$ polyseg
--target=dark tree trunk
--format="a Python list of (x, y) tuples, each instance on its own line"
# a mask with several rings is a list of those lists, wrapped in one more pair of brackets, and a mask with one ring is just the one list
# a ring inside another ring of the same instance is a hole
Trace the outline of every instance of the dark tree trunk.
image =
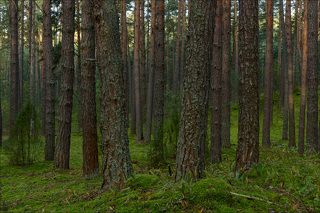
[(127, 130), (128, 120), (126, 114), (125, 91), (123, 72), (123, 63), (121, 57), (121, 49), (119, 27), (119, 19), (116, 5), (114, 0), (94, 0), (94, 7), (97, 50), (98, 60), (101, 79), (102, 97), (102, 128), (105, 135), (105, 140), (101, 143), (106, 145), (103, 149), (108, 153), (103, 159), (104, 165), (103, 172), (104, 178), (102, 188), (105, 190), (112, 188), (124, 188), (125, 180), (132, 174), (132, 169), (129, 150), (129, 143)]
[[(21, 0), (21, 6), (20, 4), (21, 14), (20, 20), (21, 22), (20, 44), (19, 63), (19, 104), (18, 102), (19, 107), (20, 109), (23, 103), (23, 87), (24, 63), (24, 39), (25, 25), (24, 21), (25, 13), (25, 1), (23, 0)], [(31, 14), (31, 20), (32, 18), (32, 2), (34, 1), (29, 0), (29, 20)], [(33, 27), (29, 26), (29, 33), (32, 28)], [(30, 53), (30, 46), (29, 48), (29, 55)], [(30, 63), (30, 58), (29, 61)]]
[(301, 156), (302, 155), (304, 154), (305, 133), (305, 124), (306, 98), (307, 80), (306, 82), (307, 72), (307, 68), (308, 64), (307, 63), (308, 50), (307, 41), (307, 34), (308, 36), (307, 29), (308, 31), (307, 24), (307, 1), (305, 1), (304, 21), (303, 26), (302, 47), (302, 51), (301, 80), (301, 86), (300, 105), (299, 126), (299, 130), (298, 151)]
[(163, 133), (164, 107), (165, 83), (165, 74), (164, 51), (164, 42), (165, 38), (164, 23), (164, 0), (157, 0), (156, 3), (156, 7), (154, 33), (154, 42), (153, 46), (157, 48), (154, 49), (154, 90), (155, 94), (154, 99), (154, 112), (153, 110), (154, 128), (153, 127), (154, 138), (151, 144), (152, 148), (151, 159), (152, 165), (157, 166), (164, 163), (164, 156)]
[(142, 74), (140, 68), (140, 61), (139, 52), (140, 54), (139, 48), (141, 32), (140, 29), (140, 0), (135, 0), (134, 23), (134, 67), (133, 71), (134, 85), (134, 91), (136, 118), (135, 117), (136, 123), (136, 142), (142, 142), (143, 138), (142, 124), (141, 105), (141, 84), (140, 79), (141, 81), (140, 75)]
[(223, 30), (222, 37), (223, 35), (222, 42), (222, 100), (221, 123), (221, 131), (222, 147), (231, 147), (230, 134), (230, 97), (231, 91), (230, 93), (231, 88), (230, 79), (230, 46), (231, 48), (230, 42), (231, 20), (231, 0), (223, 0)]
[(233, 26), (234, 24), (233, 42), (233, 54), (234, 68), (234, 72), (237, 73), (238, 73), (239, 69), (239, 29), (238, 14), (238, 0), (234, 0), (234, 21)]
[(18, 0), (9, 0), (10, 26), (10, 79), (11, 80), (10, 87), (10, 117), (9, 121), (10, 131), (10, 136), (12, 132), (12, 131), (14, 127), (15, 121), (19, 111), (19, 90), (20, 92), (19, 85), (19, 66), (18, 45), (19, 47), (18, 38)]
[(151, 142), (152, 126), (153, 120), (154, 100), (154, 79), (155, 59), (155, 45), (156, 39), (155, 41), (156, 13), (156, 1), (152, 1), (151, 4), (151, 26), (150, 47), (150, 51), (149, 55), (150, 61), (150, 66), (148, 78), (148, 82), (147, 103), (147, 109), (146, 130), (146, 141), (147, 143)]
[(50, 160), (50, 161), (54, 160), (55, 142), (55, 96), (55, 79), (53, 71), (52, 62), (53, 58), (52, 35), (52, 31), (51, 8), (51, 0), (44, 0), (43, 5), (43, 56), (44, 60), (43, 67), (44, 71), (46, 74), (46, 81), (43, 83), (47, 89), (47, 93), (44, 93), (45, 99), (45, 129), (46, 127), (45, 134), (45, 160)]
[(82, 30), (81, 55), (82, 59), (81, 70), (81, 90), (79, 95), (81, 95), (82, 99), (81, 103), (83, 112), (81, 116), (82, 120), (83, 138), (83, 173), (85, 177), (90, 177), (98, 175), (98, 155), (97, 132), (96, 104), (96, 100), (95, 98), (96, 94), (95, 75), (96, 66), (95, 65), (95, 43), (94, 20), (93, 12), (94, 12), (93, 2), (90, 0), (82, 0)]
[(76, 58), (77, 56), (76, 72), (75, 76), (76, 80), (76, 92), (75, 96), (77, 101), (77, 106), (78, 110), (77, 111), (78, 128), (80, 131), (83, 127), (82, 128), (83, 122), (83, 116), (82, 118), (83, 113), (81, 97), (82, 96), (81, 89), (82, 82), (81, 71), (82, 65), (81, 67), (82, 62), (82, 58), (81, 41), (82, 43), (81, 36), (81, 16), (80, 1), (82, 0), (76, 0), (76, 20), (77, 40), (77, 44), (78, 48), (77, 49), (77, 53)]
[(212, 79), (211, 85), (213, 89), (213, 95), (211, 100), (213, 101), (212, 110), (211, 136), (211, 144), (210, 155), (211, 163), (218, 163), (222, 161), (221, 154), (221, 146), (222, 148), (221, 139), (221, 109), (222, 105), (221, 103), (222, 99), (221, 92), (222, 86), (221, 82), (222, 78), (222, 23), (223, 9), (223, 5), (222, 1), (217, 1), (217, 6), (216, 11), (214, 33), (212, 59), (212, 75), (211, 79)]
[(317, 1), (308, 0), (308, 11), (307, 13), (308, 19), (307, 23), (308, 27), (308, 52), (307, 61), (308, 65), (307, 74), (307, 135), (307, 147), (309, 152), (318, 152), (318, 118), (318, 59), (318, 8)]
[(254, 164), (258, 163), (259, 159), (259, 88), (258, 83), (259, 61), (259, 45), (258, 41), (259, 35), (258, 12), (259, 9), (258, 0), (251, 0), (249, 1), (240, 1), (239, 7), (240, 11), (239, 16), (239, 37), (239, 109), (238, 144), (235, 171), (241, 173), (249, 169)]
[(62, 0), (62, 42), (61, 57), (62, 83), (60, 91), (61, 91), (59, 106), (59, 111), (58, 132), (56, 144), (55, 160), (55, 164), (56, 168), (69, 169), (70, 148), (71, 130), (71, 123), (73, 100), (74, 69), (74, 39), (75, 25), (74, 21), (75, 13), (75, 2), (67, 0)]
[(29, 84), (30, 82), (29, 89), (30, 96), (29, 99), (31, 104), (35, 104), (35, 80), (34, 76), (35, 76), (34, 62), (35, 58), (34, 51), (35, 38), (34, 31), (34, 16), (33, 11), (34, 6), (33, 3), (35, 2), (30, 0), (29, 3)]
[(204, 168), (199, 147), (200, 147), (206, 133), (206, 127), (202, 124), (206, 122), (206, 107), (208, 84), (210, 75), (209, 72), (209, 47), (210, 42), (208, 37), (210, 29), (209, 25), (210, 9), (209, 4), (211, 3), (206, 0), (191, 1), (189, 15), (189, 27), (186, 45), (186, 63), (182, 97), (182, 107), (179, 136), (177, 148), (177, 156), (176, 160), (177, 164), (176, 175), (176, 180), (192, 178), (193, 179), (198, 179), (202, 177)]
[(272, 111), (272, 104), (273, 96), (272, 92), (273, 66), (273, 15), (273, 0), (267, 0), (266, 13), (267, 24), (266, 33), (266, 51), (265, 62), (264, 85), (264, 109), (263, 130), (262, 143), (264, 147), (269, 147), (271, 146), (270, 135), (271, 117)]
[(293, 100), (294, 92), (294, 78), (293, 61), (292, 40), (292, 31), (291, 10), (291, 0), (286, 0), (286, 32), (288, 60), (288, 101), (289, 121), (289, 147), (294, 147), (296, 146), (295, 137), (295, 128), (294, 109), (294, 98)]

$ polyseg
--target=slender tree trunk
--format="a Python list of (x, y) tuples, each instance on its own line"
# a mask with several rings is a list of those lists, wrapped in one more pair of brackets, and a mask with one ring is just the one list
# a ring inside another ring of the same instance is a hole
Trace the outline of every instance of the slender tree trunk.
[[(24, 21), (25, 13), (25, 1), (23, 0), (21, 0), (21, 6), (20, 4), (21, 10), (21, 15), (20, 19), (21, 23), (20, 44), (19, 63), (19, 102), (18, 104), (21, 109), (23, 102), (23, 83), (24, 65), (24, 39), (25, 25)], [(29, 0), (29, 17), (31, 12), (32, 14), (32, 8), (30, 8), (31, 4), (32, 1)], [(29, 33), (31, 27), (29, 25)], [(30, 53), (30, 48), (29, 50), (29, 55)]]
[(191, 1), (189, 15), (189, 27), (186, 45), (186, 61), (185, 74), (183, 86), (182, 100), (183, 106), (181, 114), (179, 138), (177, 148), (177, 156), (176, 160), (177, 164), (176, 175), (176, 180), (191, 178), (194, 179), (198, 179), (202, 177), (204, 168), (201, 156), (200, 149), (207, 128), (202, 124), (206, 122), (206, 104), (208, 84), (210, 78), (209, 69), (210, 60), (208, 56), (210, 51), (209, 49), (210, 43), (208, 36), (210, 31), (209, 27), (210, 7), (210, 2), (206, 0)]
[(81, 57), (82, 59), (81, 53), (82, 55), (81, 48), (81, 20), (80, 1), (82, 0), (76, 0), (76, 20), (77, 40), (77, 46), (78, 46), (77, 50), (77, 55), (76, 73), (75, 75), (76, 79), (76, 94), (75, 96), (77, 101), (77, 105), (78, 111), (77, 110), (78, 122), (78, 128), (80, 131), (83, 127), (82, 128), (83, 124), (82, 118), (83, 119), (82, 115), (83, 115), (82, 109), (81, 96), (82, 96), (81, 91), (82, 79), (81, 74), (81, 70), (82, 66), (80, 65), (82, 64)]
[(308, 65), (307, 72), (307, 147), (309, 152), (319, 152), (318, 147), (318, 112), (318, 51), (318, 8), (317, 1), (308, 0), (307, 7), (308, 13), (307, 11), (308, 39), (308, 52), (307, 61)]
[(222, 42), (222, 103), (221, 126), (221, 135), (222, 143), (223, 147), (231, 147), (230, 134), (230, 92), (231, 88), (230, 77), (230, 56), (231, 46), (230, 42), (231, 20), (231, 0), (223, 0), (223, 32), (222, 37), (223, 35)]
[(180, 86), (180, 77), (181, 67), (180, 69), (181, 63), (181, 36), (182, 22), (182, 18), (183, 2), (186, 0), (182, 0), (178, 1), (178, 14), (177, 25), (176, 44), (176, 58), (174, 74), (174, 90), (177, 94), (178, 93)]
[(97, 132), (96, 104), (95, 95), (96, 97), (95, 72), (96, 68), (95, 63), (95, 42), (94, 19), (93, 13), (94, 11), (94, 6), (92, 0), (82, 0), (82, 28), (81, 57), (81, 77), (81, 91), (79, 91), (82, 98), (81, 105), (83, 110), (81, 116), (82, 120), (83, 138), (83, 173), (85, 177), (90, 177), (98, 175), (98, 155)]
[(147, 110), (146, 131), (146, 142), (149, 143), (151, 142), (152, 127), (153, 119), (154, 99), (154, 79), (155, 59), (155, 45), (156, 39), (155, 41), (156, 13), (156, 1), (152, 1), (151, 4), (151, 26), (150, 47), (150, 51), (149, 55), (150, 61), (150, 66), (148, 78), (148, 84), (147, 105)]
[(129, 114), (129, 83), (128, 78), (129, 80), (128, 65), (128, 38), (127, 19), (126, 12), (127, 10), (126, 5), (127, 7), (126, 0), (121, 0), (121, 45), (122, 55), (122, 59), (124, 63), (124, 69), (123, 67), (124, 73), (123, 72), (124, 78), (125, 92), (126, 110), (128, 116)]
[(140, 68), (139, 46), (140, 42), (140, 12), (140, 0), (135, 0), (135, 5), (134, 34), (134, 68), (133, 72), (134, 84), (134, 91), (135, 95), (134, 96), (135, 100), (136, 122), (136, 142), (140, 143), (143, 139), (142, 123), (141, 106), (141, 90), (140, 79), (141, 81), (140, 75), (142, 74)]
[(121, 49), (119, 27), (119, 19), (116, 5), (114, 0), (94, 0), (95, 28), (96, 32), (97, 56), (100, 69), (102, 96), (102, 117), (103, 121), (102, 128), (105, 133), (105, 140), (101, 143), (106, 145), (103, 149), (109, 154), (104, 155), (103, 163), (104, 161), (103, 174), (104, 177), (102, 187), (105, 190), (112, 188), (123, 188), (125, 185), (125, 180), (131, 175), (132, 171), (129, 149), (129, 143), (127, 130), (128, 120), (126, 114), (125, 91), (123, 72), (123, 64), (121, 56)]
[[(143, 128), (143, 124), (145, 120), (146, 106), (146, 99), (147, 87), (146, 78), (147, 78), (145, 66), (146, 66), (145, 60), (146, 62), (145, 45), (145, 16), (144, 18), (145, 14), (144, 12), (145, 8), (145, 0), (140, 0), (140, 25), (139, 23), (140, 31), (139, 42), (140, 62), (140, 85), (141, 105), (141, 122), (142, 128)], [(143, 129), (141, 131), (143, 132)]]
[(272, 105), (273, 94), (272, 93), (272, 89), (273, 61), (273, 1), (271, 0), (267, 0), (266, 13), (267, 24), (266, 33), (266, 52), (265, 63), (264, 86), (264, 113), (263, 128), (263, 132), (262, 143), (264, 147), (270, 147), (271, 145), (270, 137), (270, 133)]
[(62, 77), (61, 94), (59, 106), (59, 111), (58, 132), (56, 144), (55, 161), (55, 167), (63, 169), (69, 169), (70, 148), (71, 130), (71, 119), (72, 115), (73, 95), (74, 73), (74, 39), (75, 25), (74, 21), (75, 11), (75, 1), (62, 0), (62, 46), (61, 52), (62, 72)]
[(29, 84), (30, 82), (29, 89), (30, 97), (29, 99), (31, 104), (35, 104), (35, 84), (34, 79), (35, 81), (34, 74), (35, 76), (34, 61), (34, 46), (35, 42), (34, 27), (34, 21), (33, 6), (34, 8), (33, 2), (35, 1), (29, 0)]
[(289, 119), (289, 147), (293, 147), (296, 146), (295, 137), (295, 128), (294, 109), (294, 98), (293, 100), (294, 92), (294, 78), (293, 61), (292, 40), (292, 31), (291, 10), (291, 0), (286, 0), (286, 32), (288, 59), (288, 99)]
[(156, 3), (156, 7), (154, 33), (154, 37), (153, 41), (156, 42), (152, 45), (157, 49), (154, 49), (154, 90), (155, 94), (154, 99), (154, 112), (153, 110), (154, 128), (153, 127), (154, 138), (151, 144), (152, 148), (151, 159), (152, 165), (158, 166), (164, 163), (164, 156), (163, 133), (164, 107), (165, 83), (165, 74), (164, 51), (165, 32), (164, 23), (164, 0), (157, 0)]
[(179, 78), (179, 82), (182, 82), (180, 83), (179, 84), (179, 91), (181, 91), (183, 86), (184, 73), (185, 63), (185, 57), (186, 35), (185, 37), (186, 31), (186, 0), (181, 0), (181, 33), (180, 37), (181, 43), (180, 51), (181, 49), (180, 56), (180, 67), (179, 65), (180, 70), (179, 74), (180, 74)]
[(19, 85), (19, 62), (18, 45), (19, 47), (18, 38), (18, 0), (10, 0), (9, 3), (10, 25), (10, 81), (11, 79), (10, 89), (11, 93), (10, 94), (10, 113), (9, 118), (10, 134), (11, 136), (12, 132), (19, 110), (19, 90), (20, 92)]
[(254, 164), (258, 163), (259, 159), (259, 88), (258, 83), (259, 61), (259, 45), (258, 41), (259, 33), (258, 12), (259, 8), (258, 0), (252, 0), (250, 1), (240, 1), (239, 7), (240, 11), (239, 16), (239, 41), (239, 111), (238, 144), (235, 171), (241, 173), (249, 169)]
[(307, 24), (307, 1), (305, 1), (304, 20), (303, 26), (302, 47), (302, 51), (301, 80), (301, 86), (300, 107), (299, 126), (299, 130), (298, 151), (301, 156), (302, 155), (304, 154), (304, 150), (305, 132), (305, 121), (306, 101), (306, 91), (307, 87), (306, 83), (307, 83), (306, 79), (307, 75), (307, 65), (308, 67), (307, 60), (308, 53), (307, 38), (307, 34), (308, 36), (307, 29), (308, 31)]
[(234, 0), (234, 29), (233, 46), (234, 44), (233, 51), (234, 65), (234, 69), (235, 73), (238, 73), (239, 67), (239, 31), (238, 14), (238, 0)]
[(286, 43), (286, 36), (284, 19), (283, 2), (283, 0), (279, 0), (279, 30), (281, 33), (281, 40), (282, 42), (280, 46), (282, 47), (281, 58), (280, 77), (280, 104), (282, 108), (283, 110), (284, 108), (285, 96), (285, 92), (286, 66), (286, 47), (285, 49)]
[(212, 82), (211, 82), (213, 90), (213, 94), (212, 98), (213, 102), (212, 111), (211, 136), (211, 147), (210, 154), (211, 163), (218, 163), (222, 161), (221, 154), (221, 108), (222, 106), (221, 102), (222, 100), (221, 93), (222, 69), (222, 23), (223, 9), (223, 5), (222, 1), (217, 1), (217, 6), (215, 20), (214, 37), (213, 41), (212, 76)]

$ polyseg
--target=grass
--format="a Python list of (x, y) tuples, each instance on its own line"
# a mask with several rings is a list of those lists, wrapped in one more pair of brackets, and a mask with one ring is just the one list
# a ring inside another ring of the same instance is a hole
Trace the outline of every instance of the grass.
[[(223, 163), (216, 165), (207, 165), (205, 178), (197, 182), (175, 182), (168, 172), (168, 168), (154, 169), (149, 166), (148, 154), (149, 146), (142, 144), (135, 144), (132, 135), (130, 147), (135, 174), (129, 179), (125, 188), (120, 191), (110, 191), (101, 193), (100, 188), (102, 181), (101, 175), (91, 180), (83, 179), (81, 172), (82, 156), (80, 135), (75, 132), (72, 134), (70, 171), (62, 171), (54, 169), (52, 163), (39, 161), (32, 165), (21, 167), (16, 167), (8, 165), (8, 158), (4, 151), (0, 152), (1, 168), (0, 180), (1, 184), (0, 211), (21, 212), (265, 212), (274, 210), (278, 212), (320, 212), (320, 181), (319, 177), (320, 165), (320, 157), (315, 155), (300, 157), (295, 149), (287, 149), (287, 141), (281, 140), (282, 119), (279, 110), (275, 109), (271, 137), (272, 149), (261, 149), (260, 156), (260, 163), (245, 175), (235, 178), (232, 171), (234, 165), (237, 133), (237, 110), (235, 106), (232, 110), (232, 122), (231, 133), (232, 145), (230, 149), (223, 150)], [(174, 170), (174, 158), (169, 156), (168, 161)], [(168, 148), (167, 155), (174, 152)]]

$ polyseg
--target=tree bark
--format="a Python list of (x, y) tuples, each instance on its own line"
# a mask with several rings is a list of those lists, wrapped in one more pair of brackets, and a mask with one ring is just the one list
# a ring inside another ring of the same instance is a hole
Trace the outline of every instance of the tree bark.
[(96, 104), (96, 100), (95, 98), (96, 94), (95, 75), (96, 66), (95, 65), (95, 43), (94, 20), (93, 12), (94, 12), (93, 2), (90, 0), (82, 0), (82, 27), (81, 58), (81, 77), (81, 91), (79, 91), (82, 98), (81, 104), (82, 112), (81, 119), (82, 117), (83, 141), (83, 175), (89, 178), (97, 175), (99, 170), (98, 163), (98, 155), (97, 132)]
[(123, 64), (121, 56), (121, 49), (119, 27), (119, 19), (116, 5), (114, 0), (94, 0), (94, 7), (97, 53), (101, 79), (102, 97), (102, 128), (105, 135), (104, 141), (102, 143), (106, 147), (102, 148), (109, 154), (105, 155), (103, 161), (104, 163), (103, 174), (104, 178), (102, 186), (102, 189), (107, 190), (111, 188), (123, 188), (125, 184), (125, 180), (131, 175), (132, 171), (129, 149), (129, 143), (127, 130), (128, 120), (126, 114), (125, 91), (123, 72)]
[(32, 4), (35, 3), (31, 0), (29, 2), (29, 84), (30, 82), (29, 88), (30, 98), (29, 96), (30, 103), (34, 105), (35, 103), (35, 79), (34, 58), (35, 60), (34, 49), (35, 40), (34, 29), (34, 17), (33, 10), (34, 5)]
[(305, 124), (306, 98), (307, 80), (306, 82), (307, 72), (307, 65), (308, 67), (307, 60), (308, 53), (307, 38), (308, 32), (307, 23), (307, 11), (308, 13), (307, 6), (307, 1), (305, 1), (304, 20), (303, 26), (302, 47), (302, 51), (301, 80), (301, 86), (300, 105), (299, 126), (299, 130), (298, 151), (301, 156), (302, 155), (304, 154), (304, 150), (305, 132)]
[(140, 61), (140, 86), (141, 106), (141, 120), (142, 130), (141, 130), (143, 133), (143, 124), (145, 120), (146, 106), (146, 94), (147, 88), (146, 77), (147, 79), (146, 70), (146, 65), (145, 60), (146, 62), (145, 37), (145, 15), (144, 11), (145, 7), (145, 0), (140, 0), (140, 21), (139, 25), (140, 29), (139, 43)]
[(239, 111), (238, 138), (238, 144), (235, 171), (241, 173), (247, 170), (259, 161), (259, 88), (258, 83), (259, 61), (259, 45), (258, 41), (259, 35), (258, 12), (259, 9), (258, 0), (252, 0), (248, 1), (240, 1), (239, 7), (240, 11), (239, 16), (239, 41)]
[(272, 91), (273, 67), (273, 1), (271, 0), (267, 0), (266, 13), (267, 24), (266, 33), (266, 51), (265, 62), (264, 85), (264, 113), (263, 128), (263, 132), (262, 143), (264, 147), (269, 147), (271, 146), (270, 135), (271, 117), (272, 111), (272, 105), (273, 95)]
[(179, 136), (177, 148), (177, 156), (176, 161), (177, 165), (175, 178), (178, 180), (191, 178), (195, 180), (201, 178), (203, 175), (204, 167), (200, 164), (203, 164), (201, 157), (200, 148), (206, 132), (206, 126), (204, 126), (206, 116), (206, 107), (208, 84), (210, 78), (209, 69), (209, 45), (210, 42), (208, 38), (209, 32), (209, 19), (211, 10), (209, 6), (210, 2), (203, 0), (191, 1), (189, 15), (189, 27), (186, 45), (186, 63), (182, 97), (182, 107)]
[(318, 148), (318, 86), (318, 27), (318, 8), (317, 1), (308, 0), (308, 9), (307, 15), (308, 35), (308, 52), (307, 61), (308, 65), (307, 72), (307, 130), (307, 144), (308, 152), (319, 152)]
[(294, 109), (294, 98), (293, 100), (294, 92), (294, 78), (293, 61), (292, 40), (292, 30), (291, 9), (291, 0), (286, 0), (286, 34), (287, 44), (288, 64), (288, 96), (289, 126), (289, 147), (294, 147), (296, 146), (295, 137), (295, 128)]
[[(20, 44), (19, 63), (19, 102), (18, 104), (20, 109), (23, 104), (23, 89), (24, 85), (23, 87), (24, 64), (24, 40), (25, 24), (24, 20), (25, 14), (25, 1), (23, 0), (21, 0), (21, 6), (20, 4), (21, 10), (21, 15), (20, 19), (21, 23)], [(29, 0), (29, 17), (31, 12), (31, 16), (32, 14), (32, 1)], [(29, 25), (29, 33), (31, 29), (31, 28)], [(29, 48), (29, 55), (30, 53), (30, 46)]]
[(234, 68), (234, 72), (237, 73), (238, 73), (239, 67), (239, 31), (238, 14), (238, 0), (234, 0), (234, 24), (233, 22), (234, 28), (233, 46), (233, 50)]
[(223, 0), (223, 32), (222, 37), (223, 35), (222, 42), (222, 103), (221, 126), (221, 132), (222, 146), (227, 148), (231, 146), (230, 135), (230, 99), (231, 93), (230, 72), (230, 56), (231, 46), (230, 42), (231, 20), (231, 0)]
[(141, 90), (140, 79), (141, 81), (140, 75), (142, 74), (140, 68), (139, 46), (140, 42), (140, 11), (140, 0), (135, 0), (134, 23), (134, 71), (133, 69), (134, 87), (135, 108), (136, 114), (135, 112), (136, 118), (136, 141), (137, 143), (142, 142), (143, 138), (142, 124), (141, 105)]
[(19, 90), (20, 92), (19, 85), (19, 62), (18, 45), (19, 47), (18, 38), (18, 0), (9, 0), (10, 27), (10, 78), (11, 82), (10, 87), (11, 92), (10, 95), (10, 113), (9, 117), (10, 135), (12, 133), (19, 110)]
[(279, 0), (279, 30), (281, 33), (282, 34), (278, 36), (281, 36), (281, 45), (279, 45), (281, 48), (281, 67), (279, 64), (280, 70), (280, 104), (283, 110), (284, 107), (285, 97), (285, 92), (286, 66), (286, 47), (285, 49), (286, 43), (285, 25), (284, 21), (283, 0)]
[(151, 144), (151, 162), (153, 166), (158, 166), (164, 163), (164, 156), (163, 133), (164, 109), (165, 87), (165, 74), (164, 51), (164, 42), (165, 38), (164, 23), (164, 0), (158, 0), (155, 4), (156, 7), (154, 32), (153, 47), (157, 47), (154, 50), (154, 90), (155, 94), (154, 99), (154, 112), (153, 110), (154, 128), (153, 127), (154, 138)]
[(83, 116), (82, 118), (83, 113), (81, 97), (82, 96), (81, 91), (82, 79), (81, 75), (82, 71), (81, 72), (82, 65), (81, 67), (82, 62), (81, 41), (82, 43), (81, 36), (81, 16), (80, 1), (82, 0), (76, 0), (76, 23), (77, 39), (77, 43), (78, 49), (77, 47), (77, 52), (76, 56), (77, 58), (76, 63), (77, 61), (76, 67), (76, 71), (75, 75), (76, 81), (76, 91), (75, 95), (77, 102), (77, 111), (78, 129), (81, 130), (83, 125)]
[(73, 95), (74, 73), (74, 39), (75, 25), (74, 21), (75, 13), (75, 1), (62, 0), (62, 38), (61, 61), (62, 79), (61, 92), (59, 106), (58, 134), (57, 136), (55, 158), (55, 167), (62, 169), (69, 169), (70, 148), (71, 130), (71, 122), (73, 102)]
[(221, 94), (222, 86), (221, 82), (222, 80), (222, 23), (223, 9), (223, 5), (222, 1), (217, 1), (217, 5), (215, 18), (214, 37), (213, 41), (212, 62), (212, 82), (211, 82), (213, 90), (213, 94), (212, 99), (213, 103), (212, 108), (212, 112), (211, 135), (211, 146), (210, 155), (211, 163), (218, 163), (222, 161), (221, 154), (221, 149), (222, 145), (221, 138), (221, 113), (222, 103), (221, 105), (222, 98)]

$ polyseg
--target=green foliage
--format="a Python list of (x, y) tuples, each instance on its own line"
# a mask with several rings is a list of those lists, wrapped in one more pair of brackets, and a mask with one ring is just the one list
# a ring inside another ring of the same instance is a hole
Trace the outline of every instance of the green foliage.
[(27, 104), (18, 116), (16, 121), (12, 134), (9, 139), (5, 144), (5, 149), (8, 153), (10, 164), (15, 165), (25, 165), (34, 163), (36, 160), (41, 146), (40, 135), (40, 124), (35, 108), (31, 104)]

